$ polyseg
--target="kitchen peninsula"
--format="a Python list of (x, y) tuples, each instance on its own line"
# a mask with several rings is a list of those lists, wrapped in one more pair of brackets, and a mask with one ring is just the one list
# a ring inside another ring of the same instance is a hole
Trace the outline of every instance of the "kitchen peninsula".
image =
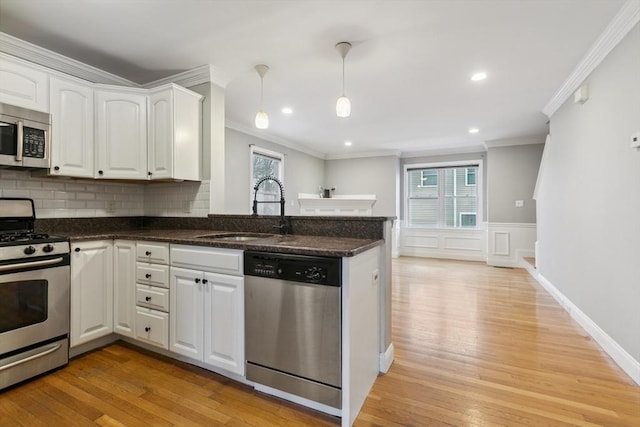
[[(295, 234), (281, 235), (273, 233), (280, 217), (237, 215), (212, 215), (207, 218), (174, 218), (144, 217), (49, 219), (38, 220), (36, 226), (39, 231), (67, 235), (71, 240), (72, 262), (72, 325), (71, 354), (75, 355), (120, 339), (150, 350), (214, 371), (238, 381), (252, 385), (258, 390), (341, 417), (343, 426), (352, 425), (377, 375), (384, 370), (381, 360), (382, 321), (378, 303), (384, 294), (383, 284), (386, 217), (343, 218), (287, 217)], [(341, 330), (341, 401), (332, 407), (284, 390), (246, 380), (244, 348), (244, 281), (243, 254), (245, 250), (297, 256), (330, 257), (339, 259), (341, 264), (340, 326)], [(211, 297), (195, 292), (196, 284), (211, 283)], [(202, 308), (183, 308), (186, 300), (202, 303)]]

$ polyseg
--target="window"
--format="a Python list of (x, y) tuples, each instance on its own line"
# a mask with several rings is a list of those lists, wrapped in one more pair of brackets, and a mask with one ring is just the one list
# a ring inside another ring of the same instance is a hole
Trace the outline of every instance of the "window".
[(477, 168), (466, 168), (465, 173), (465, 185), (468, 186), (475, 186), (476, 184), (476, 174)]
[[(251, 145), (251, 167), (250, 210), (254, 197), (254, 187), (258, 180), (266, 176), (273, 176), (277, 178), (282, 182), (284, 180), (283, 173), (284, 154), (282, 154)], [(259, 191), (257, 192), (256, 199), (260, 201), (280, 201), (280, 191), (277, 184), (272, 181), (266, 181), (260, 185)], [(280, 211), (280, 207), (278, 203), (260, 203), (258, 206), (258, 214), (265, 215), (279, 215)]]
[(438, 183), (438, 176), (437, 171), (431, 170), (422, 170), (421, 173), (421, 186), (426, 187), (436, 187)]
[(438, 227), (461, 228), (477, 228), (478, 204), (479, 198), (477, 180), (479, 165), (475, 164), (465, 164), (460, 166), (446, 167), (418, 167), (406, 170), (407, 196), (407, 215), (408, 225), (414, 227)]

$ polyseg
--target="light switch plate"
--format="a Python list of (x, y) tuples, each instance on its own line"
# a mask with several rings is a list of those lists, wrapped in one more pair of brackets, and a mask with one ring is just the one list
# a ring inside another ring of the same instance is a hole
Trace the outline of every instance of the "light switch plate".
[(515, 202), (515, 206), (516, 208), (520, 208), (524, 207), (524, 200), (516, 200)]
[(106, 211), (109, 213), (114, 213), (116, 210), (116, 201), (114, 200), (110, 200), (106, 201)]

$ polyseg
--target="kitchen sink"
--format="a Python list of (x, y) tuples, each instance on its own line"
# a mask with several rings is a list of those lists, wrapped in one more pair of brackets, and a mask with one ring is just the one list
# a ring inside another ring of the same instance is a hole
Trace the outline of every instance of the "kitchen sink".
[(218, 233), (206, 235), (196, 236), (196, 238), (201, 239), (221, 240), (226, 241), (235, 241), (239, 242), (248, 241), (273, 237), (273, 234), (261, 233)]

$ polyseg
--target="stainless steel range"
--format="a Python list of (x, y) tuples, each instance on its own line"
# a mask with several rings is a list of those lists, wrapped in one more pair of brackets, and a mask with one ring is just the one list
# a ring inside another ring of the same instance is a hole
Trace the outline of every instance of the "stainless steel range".
[(0, 198), (0, 389), (4, 388), (68, 363), (70, 300), (70, 268), (69, 243), (67, 238), (34, 233), (35, 215), (34, 205), (32, 199), (14, 198)]

